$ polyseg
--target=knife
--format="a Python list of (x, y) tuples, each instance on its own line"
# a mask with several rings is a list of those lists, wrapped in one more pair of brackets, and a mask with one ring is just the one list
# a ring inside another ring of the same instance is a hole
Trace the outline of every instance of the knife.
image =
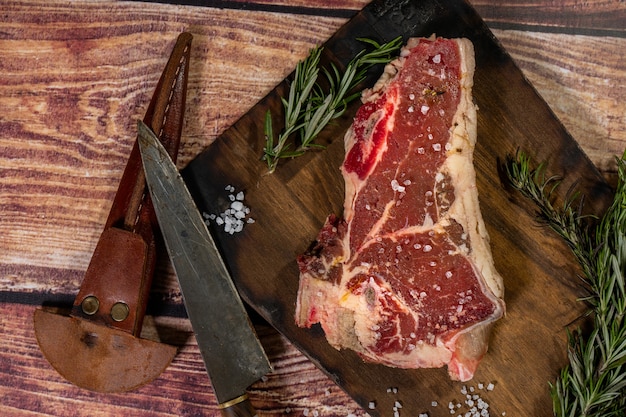
[(246, 394), (246, 388), (272, 370), (223, 260), (178, 170), (165, 149), (150, 128), (139, 120), (138, 125), (138, 140), (147, 182), (155, 211), (168, 252), (179, 282), (188, 316), (192, 325), (200, 351), (223, 416), (256, 416), (255, 412)]

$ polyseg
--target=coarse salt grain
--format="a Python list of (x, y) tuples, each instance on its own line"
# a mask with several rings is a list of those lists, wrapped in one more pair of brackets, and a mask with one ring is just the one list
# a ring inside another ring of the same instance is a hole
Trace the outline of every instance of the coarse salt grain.
[(399, 184), (399, 182), (395, 179), (391, 181), (391, 184), (392, 190), (396, 191), (400, 193), (406, 192), (405, 191), (405, 187)]
[[(450, 401), (448, 404), (448, 409), (451, 415), (457, 415), (457, 417), (490, 417), (490, 406), (477, 392), (473, 386), (464, 385), (460, 389), (460, 391), (466, 398), (463, 404), (456, 401)], [(493, 390), (495, 386), (493, 383), (485, 384), (480, 383), (476, 385), (479, 391), (485, 389), (489, 391)], [(439, 404), (436, 401), (432, 401), (430, 406), (435, 407)], [(506, 417), (506, 412), (502, 412), (501, 415)], [(427, 412), (425, 415), (428, 416)]]
[(231, 234), (240, 233), (243, 229), (245, 224), (251, 224), (256, 221), (252, 218), (246, 218), (250, 213), (250, 209), (242, 203), (245, 198), (243, 191), (240, 191), (235, 194), (236, 188), (231, 185), (227, 185), (225, 189), (229, 194), (226, 198), (231, 202), (228, 208), (219, 214), (209, 213), (203, 213), (203, 217), (205, 218), (205, 222), (208, 226), (212, 222), (219, 226), (223, 226), (225, 232)]

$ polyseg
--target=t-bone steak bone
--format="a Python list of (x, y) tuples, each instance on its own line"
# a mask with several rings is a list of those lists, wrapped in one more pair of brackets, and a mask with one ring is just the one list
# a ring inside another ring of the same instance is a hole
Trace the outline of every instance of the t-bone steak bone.
[(480, 211), (473, 162), (473, 152), (476, 140), (476, 110), (471, 97), (474, 68), (473, 44), (465, 39), (433, 38), (410, 39), (398, 59), (386, 66), (384, 74), (372, 89), (363, 92), (363, 103), (345, 137), (346, 156), (341, 169), (345, 182), (344, 219), (330, 215), (312, 247), (298, 259), (300, 281), (296, 310), (296, 323), (303, 328), (320, 323), (330, 344), (338, 349), (351, 348), (368, 361), (403, 368), (447, 367), (451, 379), (465, 381), (472, 378), (479, 362), (487, 350), (491, 325), (504, 314), (502, 279), (494, 267), (488, 236)]

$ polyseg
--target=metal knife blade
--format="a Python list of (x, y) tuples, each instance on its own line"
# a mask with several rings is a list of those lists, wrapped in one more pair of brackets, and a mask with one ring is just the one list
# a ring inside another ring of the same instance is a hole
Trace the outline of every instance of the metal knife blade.
[(138, 140), (147, 182), (154, 207), (167, 249), (179, 282), (188, 316), (190, 320), (217, 399), (222, 409), (227, 408), (245, 398), (245, 390), (272, 369), (259, 341), (227, 269), (201, 215), (194, 202), (178, 170), (154, 133), (143, 122), (138, 121)]

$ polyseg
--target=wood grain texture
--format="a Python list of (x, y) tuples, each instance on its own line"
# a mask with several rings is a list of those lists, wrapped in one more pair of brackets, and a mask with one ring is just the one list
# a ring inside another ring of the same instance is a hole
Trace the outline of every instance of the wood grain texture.
[[(150, 384), (128, 393), (110, 394), (95, 393), (79, 389), (60, 377), (43, 357), (36, 343), (32, 323), (34, 307), (3, 302), (0, 306), (0, 381), (0, 411), (3, 416), (131, 416), (185, 416), (220, 415), (188, 320), (165, 317), (147, 317), (142, 337), (154, 340), (160, 340), (178, 347), (178, 355), (160, 378)], [(355, 414), (362, 415), (358, 407), (339, 389), (328, 384), (325, 376), (281, 336), (268, 326), (258, 326), (257, 331), (275, 370), (265, 379), (255, 384), (250, 391), (250, 398), (262, 415), (281, 415), (286, 412), (302, 413), (304, 409), (317, 410), (334, 410), (339, 415)], [(285, 384), (285, 380), (291, 380), (292, 384)]]
[(518, 0), (494, 3), (489, 0), (473, 0), (472, 3), (483, 17), (494, 26), (501, 27), (511, 27), (526, 26), (541, 27), (548, 31), (564, 31), (572, 33), (619, 33), (623, 35), (626, 30), (624, 26), (624, 19), (626, 19), (626, 7), (623, 2), (608, 0), (594, 0), (590, 1), (564, 0), (550, 2), (539, 0)]
[[(3, 241), (15, 250), (1, 253), (3, 264), (66, 270), (85, 269), (105, 219), (134, 138), (135, 120), (141, 118), (178, 31), (193, 29), (194, 35), (185, 138), (180, 150), (179, 163), (184, 165), (261, 96), (286, 75), (318, 40), (330, 36), (340, 23), (337, 19), (290, 17), (280, 22), (267, 13), (251, 14), (235, 10), (187, 9), (171, 6), (146, 7), (140, 3), (106, 6), (87, 2), (76, 10), (77, 3), (66, 9), (47, 9), (33, 15), (27, 3), (12, 10), (2, 31), (9, 34), (19, 29), (20, 41), (2, 40), (4, 81), (0, 86), (2, 101), (1, 137), (3, 180)], [(68, 284), (67, 275), (45, 277), (45, 289), (56, 292)], [(20, 281), (8, 278), (7, 286), (20, 290)], [(78, 273), (69, 285), (76, 288), (82, 279)], [(290, 31), (293, 25), (303, 30)], [(42, 235), (28, 231), (45, 231)]]
[(569, 131), (578, 141), (587, 154), (612, 184), (616, 183), (616, 165), (614, 157), (623, 154), (626, 138), (626, 114), (623, 110), (623, 103), (626, 96), (626, 63), (624, 51), (626, 47), (626, 38), (614, 37), (591, 38), (587, 36), (559, 34), (545, 34), (510, 31), (494, 30), (495, 34), (522, 69), (525, 75), (537, 89)]
[[(276, 85), (314, 45), (325, 41), (347, 20), (327, 8), (357, 11), (368, 2), (364, 0), (332, 2), (325, 0), (279, 2), (286, 8), (267, 11), (267, 2), (236, 1), (224, 9), (113, 1), (58, 3), (30, 0), (4, 2), (0, 16), (0, 279), (0, 344), (0, 414), (10, 416), (218, 415), (208, 388), (195, 342), (175, 331), (172, 339), (185, 346), (174, 369), (153, 385), (126, 399), (97, 397), (70, 387), (54, 373), (40, 355), (31, 330), (32, 305), (73, 300), (104, 223), (135, 134), (135, 120), (141, 117), (177, 34), (184, 29), (194, 33), (186, 123), (179, 165), (183, 167)], [(519, 66), (607, 179), (614, 180), (613, 156), (626, 148), (624, 70), (623, 2), (602, 1), (576, 2), (568, 0), (501, 3), (494, 0), (472, 1)], [(269, 352), (273, 350), (278, 371), (252, 392), (262, 415), (314, 415), (364, 414), (334, 383), (280, 336), (269, 329), (263, 340)], [(181, 297), (167, 260), (161, 261), (152, 296), (152, 305), (180, 316)], [(186, 328), (185, 319), (165, 316), (159, 319)], [(307, 14), (294, 14), (285, 6), (307, 7)], [(568, 258), (555, 255), (556, 265), (571, 265)], [(238, 10), (236, 3), (251, 4), (250, 10)], [(568, 319), (576, 315), (567, 299)], [(511, 283), (513, 292), (525, 283)], [(510, 357), (510, 365), (521, 359)]]

